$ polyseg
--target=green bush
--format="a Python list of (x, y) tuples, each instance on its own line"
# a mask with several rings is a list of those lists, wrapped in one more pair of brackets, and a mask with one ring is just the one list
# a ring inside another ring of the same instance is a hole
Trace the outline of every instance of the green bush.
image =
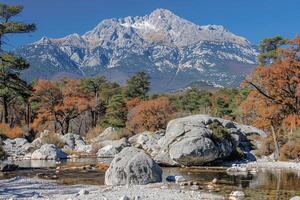
[(230, 139), (231, 137), (229, 133), (227, 128), (222, 126), (223, 125), (217, 122), (212, 122), (214, 123), (209, 124), (208, 128), (212, 131), (214, 139), (218, 140), (216, 141), (221, 141), (225, 139)]

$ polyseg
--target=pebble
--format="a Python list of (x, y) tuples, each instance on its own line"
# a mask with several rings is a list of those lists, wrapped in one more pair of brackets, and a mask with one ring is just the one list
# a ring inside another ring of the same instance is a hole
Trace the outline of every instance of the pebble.
[(192, 185), (190, 189), (193, 190), (199, 190), (201, 188), (197, 185), (193, 185), (193, 187)]
[(229, 200), (239, 200), (244, 199), (245, 195), (244, 192), (240, 191), (234, 191), (230, 193), (230, 195)]
[(125, 195), (123, 196), (118, 200), (130, 200), (129, 197), (128, 197)]
[(213, 184), (217, 184), (218, 180), (217, 178), (214, 178), (212, 181)]
[(79, 194), (80, 196), (89, 194), (89, 191), (88, 191), (84, 189), (83, 189), (79, 191)]

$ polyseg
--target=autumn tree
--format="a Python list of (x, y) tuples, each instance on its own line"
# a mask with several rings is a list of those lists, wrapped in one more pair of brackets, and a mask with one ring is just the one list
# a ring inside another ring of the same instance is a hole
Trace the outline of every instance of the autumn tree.
[(138, 104), (129, 111), (127, 124), (127, 128), (135, 133), (138, 133), (144, 131), (156, 131), (161, 129), (165, 129), (168, 122), (176, 111), (176, 108), (174, 104), (170, 102), (168, 98), (166, 97), (159, 97), (159, 98), (142, 102)]
[(139, 98), (144, 99), (146, 98), (150, 88), (150, 76), (144, 72), (138, 72), (126, 81), (126, 95), (129, 99), (138, 97)]
[(90, 97), (85, 94), (82, 90), (78, 81), (69, 79), (65, 79), (55, 83), (51, 81), (39, 80), (34, 88), (35, 92), (31, 100), (39, 103), (38, 115), (33, 127), (37, 127), (44, 124), (49, 126), (49, 122), (54, 121), (54, 131), (60, 130), (61, 133), (64, 134), (68, 133), (71, 121), (90, 108)]
[(252, 89), (246, 100), (242, 105), (242, 111), (246, 118), (254, 125), (260, 128), (267, 130), (273, 138), (275, 150), (275, 154), (278, 159), (279, 155), (279, 147), (281, 146), (279, 142), (279, 134), (282, 128), (285, 128), (286, 138), (289, 132), (293, 132), (296, 128), (300, 126), (300, 45), (300, 38), (298, 35), (296, 38), (287, 42), (285, 48), (278, 48), (276, 51), (276, 59), (270, 64), (266, 66), (258, 66), (253, 72), (245, 81), (244, 85), (248, 86)]
[(33, 32), (36, 28), (34, 24), (27, 24), (20, 22), (14, 22), (10, 19), (21, 13), (24, 7), (17, 5), (18, 6), (13, 6), (5, 4), (0, 4), (0, 60), (0, 95), (1, 103), (3, 107), (3, 122), (7, 124), (9, 121), (9, 112), (8, 108), (10, 104), (14, 101), (17, 96), (23, 97), (26, 101), (30, 95), (30, 88), (25, 81), (22, 80), (19, 76), (21, 71), (26, 69), (30, 66), (24, 59), (15, 56), (10, 53), (6, 53), (3, 49), (3, 45), (5, 36), (11, 34), (24, 33)]
[(299, 57), (300, 49), (300, 38), (298, 35), (296, 38), (288, 42), (288, 47), (277, 49), (277, 59), (271, 64), (267, 66), (259, 66), (254, 71), (245, 81), (245, 86), (250, 86), (252, 90), (243, 105), (244, 114), (251, 116), (254, 124), (255, 125), (262, 128), (267, 128), (271, 126), (277, 128), (281, 126), (283, 122), (293, 123), (292, 127), (299, 125), (298, 123), (300, 115), (300, 65)]

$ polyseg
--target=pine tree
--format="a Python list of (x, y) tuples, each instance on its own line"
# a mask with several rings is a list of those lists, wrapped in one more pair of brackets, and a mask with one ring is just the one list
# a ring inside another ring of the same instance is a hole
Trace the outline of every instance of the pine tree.
[(137, 72), (136, 74), (129, 79), (128, 79), (126, 83), (127, 83), (126, 96), (130, 99), (138, 97), (138, 98), (142, 99), (146, 99), (147, 97), (147, 93), (149, 92), (150, 86), (150, 76), (148, 75), (144, 72)]
[(112, 96), (112, 97), (108, 105), (106, 116), (104, 121), (104, 125), (108, 126), (117, 127), (122, 128), (120, 127), (125, 127), (125, 125), (127, 118), (127, 109), (126, 104), (124, 100), (124, 97), (120, 94), (119, 94)]
[(21, 33), (26, 33), (34, 31), (36, 28), (34, 24), (27, 24), (20, 22), (12, 22), (9, 20), (22, 12), (23, 8), (22, 6), (12, 6), (5, 4), (0, 4), (0, 52), (0, 95), (1, 103), (3, 107), (3, 119), (4, 123), (9, 123), (9, 113), (8, 109), (9, 105), (17, 96), (21, 96), (26, 100), (30, 95), (30, 88), (28, 84), (19, 77), (21, 71), (28, 68), (29, 64), (23, 59), (15, 56), (10, 53), (6, 53), (2, 48), (3, 41), (4, 37), (8, 34)]
[(272, 62), (277, 59), (278, 56), (277, 49), (281, 46), (287, 43), (287, 39), (286, 39), (281, 36), (276, 36), (272, 38), (265, 38), (265, 39), (261, 41), (260, 48), (261, 53), (259, 54), (258, 59), (260, 65), (262, 65), (262, 66)]

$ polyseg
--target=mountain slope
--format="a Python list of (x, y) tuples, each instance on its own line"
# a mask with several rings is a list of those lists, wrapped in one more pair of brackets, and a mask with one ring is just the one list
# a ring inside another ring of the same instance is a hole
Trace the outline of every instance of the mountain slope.
[(50, 39), (45, 37), (38, 41), (15, 50), (16, 53), (28, 59), (32, 67), (23, 74), (26, 79), (39, 78), (53, 79), (63, 75), (76, 77), (87, 76), (93, 76), (97, 74), (103, 74), (109, 79), (122, 83), (136, 71), (146, 71), (152, 78), (152, 91), (164, 91), (177, 89), (185, 86), (194, 81), (203, 80), (226, 86), (234, 86), (239, 84), (245, 74), (251, 71), (256, 62), (257, 51), (255, 46), (251, 45), (249, 41), (228, 31), (222, 26), (214, 25), (200, 26), (179, 17), (166, 9), (157, 9), (148, 15), (141, 17), (129, 17), (118, 19), (110, 19), (102, 21), (92, 30), (82, 35), (72, 34), (60, 39)]

